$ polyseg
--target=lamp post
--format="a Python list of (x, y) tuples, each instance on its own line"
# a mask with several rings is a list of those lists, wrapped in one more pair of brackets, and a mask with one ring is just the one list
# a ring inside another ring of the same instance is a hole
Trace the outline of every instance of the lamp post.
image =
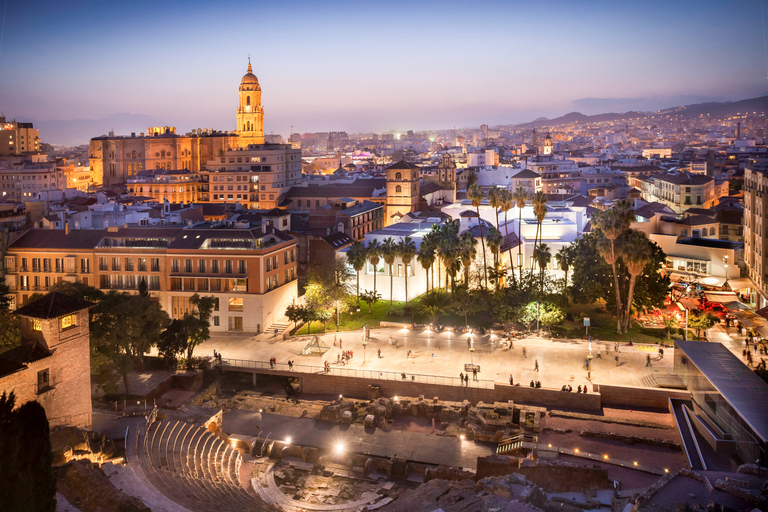
[(470, 334), (469, 338), (470, 344), (469, 350), (471, 355), (471, 363), (474, 367), (474, 359), (473, 355), (475, 350), (473, 336)]

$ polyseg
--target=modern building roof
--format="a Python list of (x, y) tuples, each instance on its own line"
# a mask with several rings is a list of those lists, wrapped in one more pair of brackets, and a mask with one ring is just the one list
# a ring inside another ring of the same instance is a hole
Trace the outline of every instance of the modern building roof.
[(768, 385), (741, 361), (728, 349), (720, 343), (687, 341), (678, 340), (675, 345), (682, 350), (688, 359), (709, 381), (724, 398), (764, 442), (768, 441)]
[(95, 303), (53, 291), (47, 294), (43, 297), (16, 310), (14, 314), (21, 316), (43, 319), (51, 319), (69, 315), (82, 310), (95, 306)]

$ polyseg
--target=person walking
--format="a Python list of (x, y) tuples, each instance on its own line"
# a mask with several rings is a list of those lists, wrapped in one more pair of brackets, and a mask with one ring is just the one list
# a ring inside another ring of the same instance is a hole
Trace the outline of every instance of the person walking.
[(377, 354), (378, 354), (378, 358), (379, 358), (383, 357), (381, 355), (381, 349), (378, 349)]
[(534, 371), (539, 372), (539, 366), (538, 361), (536, 358), (535, 363)]
[(527, 358), (527, 352), (525, 347), (523, 347), (522, 352), (523, 358)]
[(615, 364), (618, 368), (619, 364), (619, 357), (617, 354), (615, 357)]
[(464, 375), (463, 372), (460, 372), (460, 377), (459, 375), (460, 381), (460, 382), (463, 386), (464, 379)]
[(513, 381), (513, 377), (511, 373), (509, 376), (509, 380), (510, 386), (513, 386), (514, 385)]
[(466, 374), (464, 377), (465, 386), (468, 386), (469, 378), (469, 374)]
[(477, 381), (477, 368), (473, 368), (472, 370), (473, 376), (473, 380), (476, 381)]
[(646, 367), (652, 366), (651, 365), (651, 358), (650, 354), (647, 354), (647, 356)]
[(659, 351), (660, 359), (663, 359), (664, 353), (664, 348), (662, 347), (660, 347)]

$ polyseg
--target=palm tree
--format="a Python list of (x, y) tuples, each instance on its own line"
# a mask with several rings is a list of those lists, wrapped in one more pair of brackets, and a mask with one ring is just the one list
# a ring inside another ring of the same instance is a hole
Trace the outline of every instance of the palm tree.
[(533, 256), (535, 261), (539, 265), (540, 273), (540, 291), (543, 292), (544, 276), (545, 270), (551, 260), (552, 256), (549, 247), (545, 244), (541, 242), (534, 250)]
[(495, 186), (488, 191), (487, 196), (490, 205), (494, 210), (495, 217), (496, 221), (496, 229), (499, 230), (499, 224), (498, 211), (501, 206), (502, 202), (502, 196), (504, 189)]
[(430, 316), (433, 324), (437, 322), (439, 315), (445, 312), (450, 304), (448, 294), (441, 290), (433, 290), (424, 296), (421, 300), (418, 306), (418, 310), (420, 314), (426, 314)]
[(377, 266), (380, 260), (381, 252), (381, 246), (375, 238), (374, 240), (369, 241), (366, 250), (366, 254), (368, 259), (373, 266), (374, 274), (374, 288), (373, 292), (376, 293), (376, 288)]
[[(546, 205), (547, 201), (546, 195), (541, 191), (536, 191), (532, 199), (532, 203), (537, 222), (537, 229), (534, 244), (534, 254), (537, 246), (540, 242), (540, 232), (541, 234), (544, 219), (548, 210)], [(533, 261), (530, 267), (533, 268)]]
[(401, 239), (398, 245), (398, 251), (404, 266), (405, 278), (405, 289), (406, 305), (408, 302), (408, 268), (412, 260), (416, 254), (416, 247), (412, 237), (407, 236)]
[(522, 283), (522, 243), (521, 222), (522, 210), (526, 205), (526, 201), (528, 198), (528, 193), (522, 186), (518, 186), (512, 195), (511, 199), (515, 202), (519, 212), (518, 229), (519, 238), (518, 255), (519, 277)]
[(470, 231), (466, 231), (461, 234), (459, 246), (460, 246), (459, 257), (463, 267), (464, 273), (464, 286), (469, 290), (469, 275), (471, 264), (477, 256), (477, 251), (476, 247), (477, 241), (472, 235)]
[(496, 288), (498, 289), (501, 284), (499, 265), (500, 248), (503, 242), (503, 238), (500, 231), (497, 228), (491, 227), (488, 232), (486, 239), (487, 244), (493, 255), (494, 259), (494, 274), (496, 281)]
[(350, 247), (347, 252), (347, 260), (353, 267), (357, 276), (356, 291), (358, 303), (360, 299), (359, 280), (360, 272), (364, 269), (367, 258), (366, 249), (365, 245), (359, 241), (355, 241)]
[[(430, 269), (432, 268), (436, 258), (436, 250), (433, 236), (429, 233), (423, 237), (416, 258), (417, 260), (426, 271), (427, 293), (429, 290), (429, 281)], [(434, 277), (432, 280), (432, 286), (434, 289)]]
[(651, 251), (649, 241), (645, 233), (635, 230), (631, 230), (622, 245), (622, 257), (625, 265), (630, 275), (630, 279), (624, 325), (624, 332), (628, 331), (634, 290), (637, 277), (642, 273), (648, 263), (651, 259)]
[[(514, 201), (512, 192), (507, 189), (502, 189), (501, 194), (501, 203), (500, 205), (504, 212), (505, 226), (505, 232), (507, 241), (509, 240), (507, 212), (513, 207)], [(515, 277), (513, 261), (511, 254), (512, 245), (510, 244), (508, 248), (509, 255), (509, 259), (512, 281), (514, 284)]]
[(480, 218), (479, 208), (485, 195), (482, 189), (475, 183), (467, 189), (467, 197), (471, 200), (472, 204), (476, 209), (476, 212), (478, 216), (478, 224), (480, 228), (480, 236), (483, 253), (483, 267), (485, 288), (488, 287), (487, 263), (486, 258), (485, 241), (483, 235), (482, 219)]
[(390, 278), (390, 304), (393, 304), (393, 266), (397, 253), (397, 245), (391, 237), (387, 237), (382, 243), (381, 252), (384, 262), (388, 265)]
[(458, 246), (459, 240), (458, 231), (460, 225), (458, 221), (451, 219), (441, 225), (438, 238), (438, 252), (443, 260), (446, 274), (446, 288), (448, 287), (449, 275), (451, 283), (451, 292), (454, 289), (456, 268), (459, 255)]
[(616, 265), (619, 255), (616, 250), (616, 241), (619, 237), (623, 233), (624, 229), (622, 220), (614, 209), (610, 209), (593, 216), (593, 224), (600, 230), (601, 236), (598, 242), (598, 251), (607, 263), (611, 265), (614, 278), (614, 284), (617, 306), (617, 333), (622, 333), (623, 324), (622, 319), (622, 311), (621, 292), (619, 286), (619, 280)]
[(573, 250), (571, 246), (563, 246), (559, 252), (555, 256), (559, 266), (565, 273), (563, 288), (563, 293), (567, 292), (566, 291), (568, 275), (569, 268), (573, 258)]

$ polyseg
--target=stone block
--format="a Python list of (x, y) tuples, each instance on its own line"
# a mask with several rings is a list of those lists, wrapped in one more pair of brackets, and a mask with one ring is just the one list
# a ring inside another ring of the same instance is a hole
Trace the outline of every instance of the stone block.
[(365, 427), (374, 427), (375, 425), (375, 416), (371, 414), (367, 414), (364, 419), (364, 423)]
[(350, 424), (353, 420), (353, 415), (351, 411), (350, 410), (346, 410), (342, 412), (341, 417), (341, 422)]

